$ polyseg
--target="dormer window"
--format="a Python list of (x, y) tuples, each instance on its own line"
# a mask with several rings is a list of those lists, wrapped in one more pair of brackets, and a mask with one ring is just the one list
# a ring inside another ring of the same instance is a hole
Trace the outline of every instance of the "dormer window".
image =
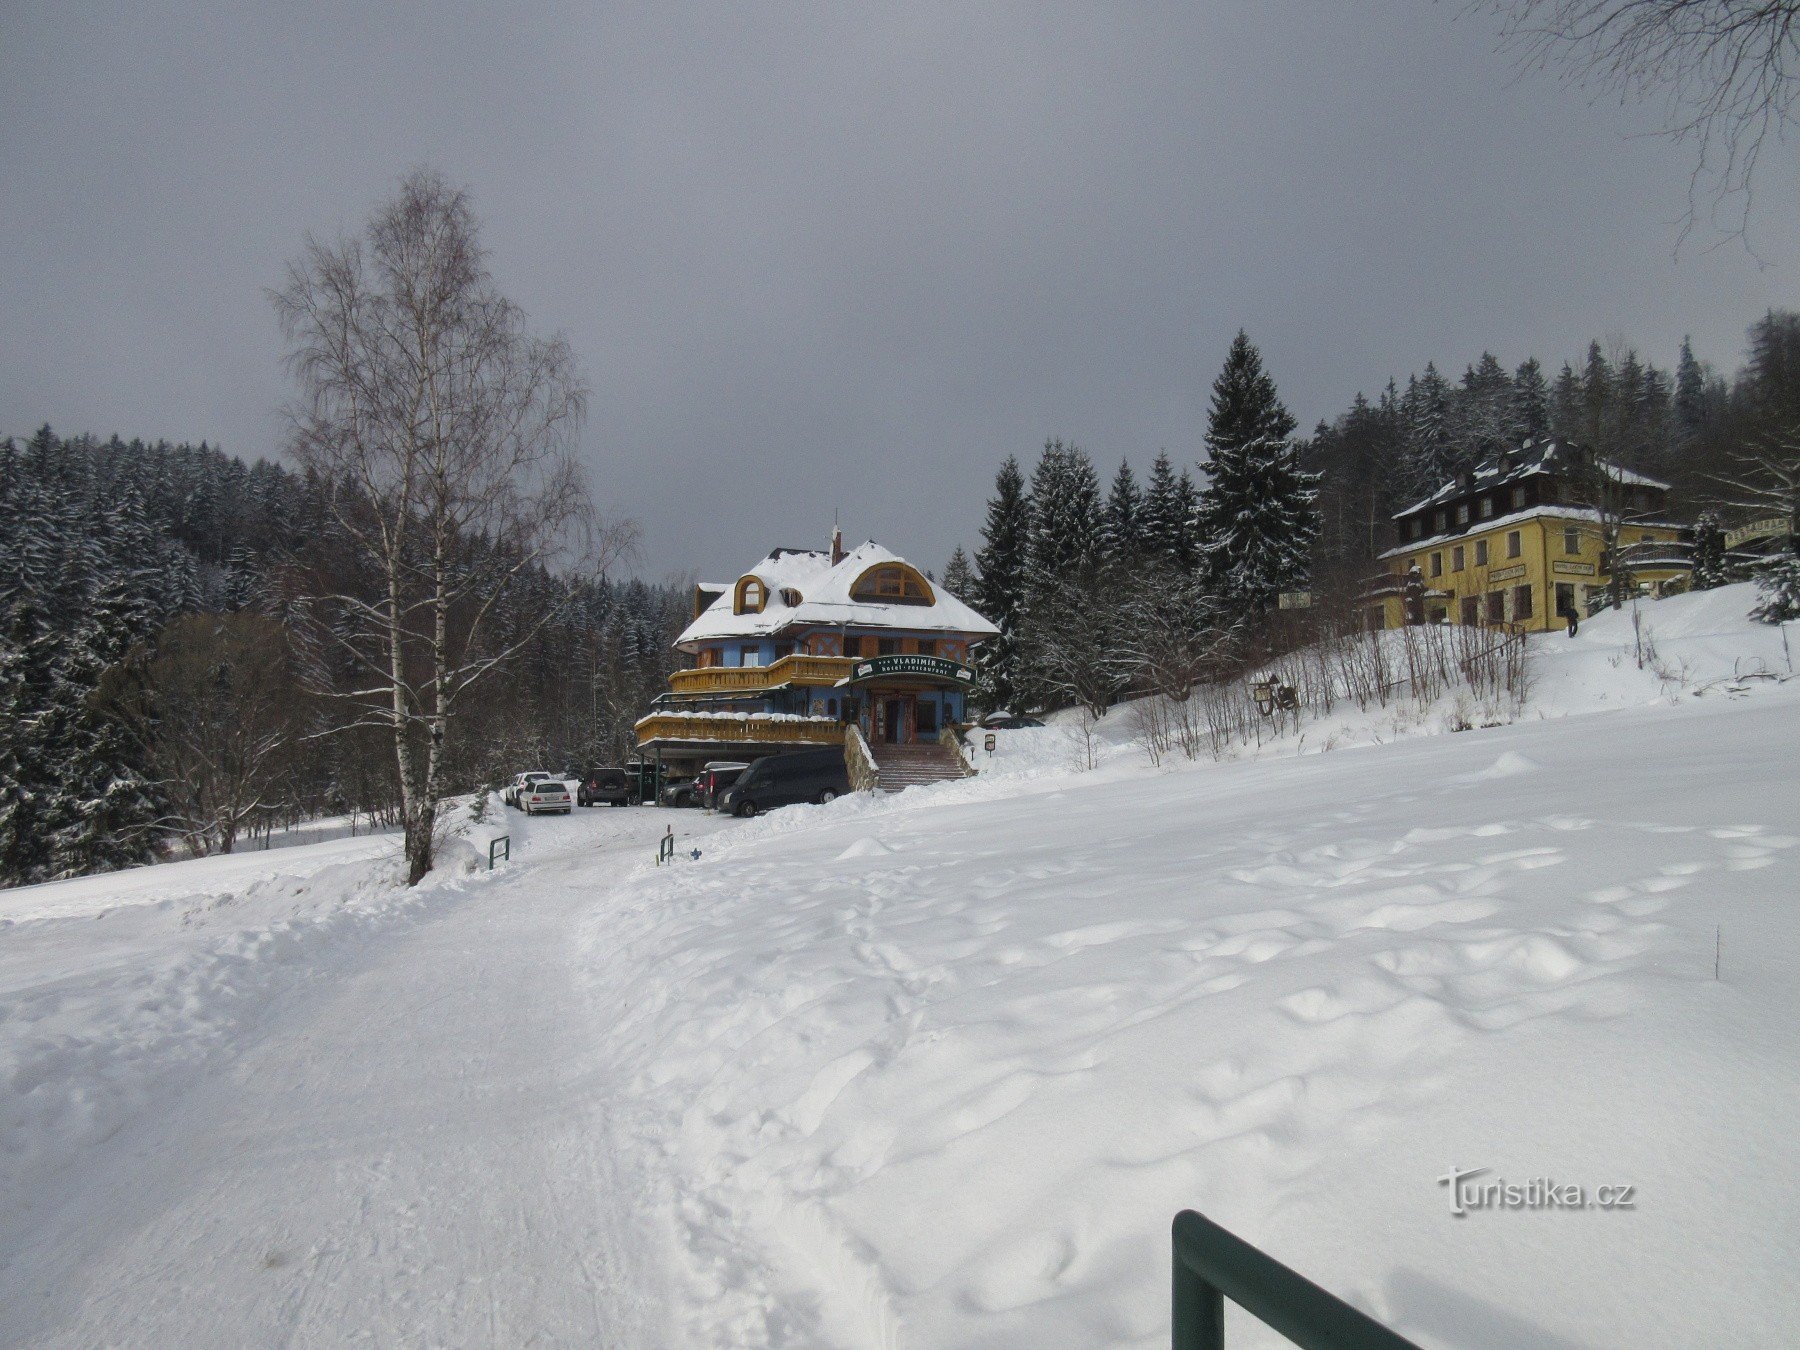
[(872, 568), (859, 577), (852, 589), (852, 598), (859, 601), (925, 605), (933, 602), (928, 585), (912, 567), (899, 564), (884, 564)]
[(803, 599), (801, 593), (793, 587), (783, 587), (779, 593), (782, 603), (791, 608), (799, 607)]
[(734, 612), (738, 614), (751, 613), (760, 613), (766, 604), (767, 592), (763, 582), (755, 576), (747, 576), (738, 583)]

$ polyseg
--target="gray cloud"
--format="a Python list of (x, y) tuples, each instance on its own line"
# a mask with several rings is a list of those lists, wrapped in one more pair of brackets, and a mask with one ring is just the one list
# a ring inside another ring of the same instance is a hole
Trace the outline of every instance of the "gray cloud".
[(1792, 296), (1797, 220), (1791, 158), (1770, 165), (1755, 223), (1766, 271), (1736, 245), (1672, 255), (1689, 166), (1684, 149), (1647, 136), (1656, 110), (1595, 106), (1545, 77), (1518, 78), (1483, 21), (1427, 0), (1186, 5), (612, 6), (476, 4), (217, 7), (142, 0), (132, 4), (14, 4), (0, 30), (0, 425), (211, 439), (249, 457), (278, 451), (274, 409), (287, 393), (266, 299), (303, 232), (354, 228), (404, 168), (428, 161), (473, 188), (500, 279), (542, 327), (569, 334), (595, 393), (585, 446), (602, 499), (645, 525), (644, 572), (732, 573), (771, 544), (820, 542), (833, 516), (932, 567), (975, 537), (994, 468), (1053, 434), (1077, 439), (1103, 462), (1198, 453), (1209, 383), (1237, 326), (1247, 326), (1304, 426), (1434, 357), (1457, 368), (1488, 346), (1504, 359), (1576, 357), (1589, 337), (1619, 332), (1666, 365), (1687, 331), (1703, 356), (1733, 367), (1749, 320)]

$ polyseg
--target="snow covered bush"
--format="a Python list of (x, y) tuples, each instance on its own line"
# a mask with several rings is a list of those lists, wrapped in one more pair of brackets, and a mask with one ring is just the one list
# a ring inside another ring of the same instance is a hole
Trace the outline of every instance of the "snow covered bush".
[(1755, 572), (1760, 602), (1750, 612), (1749, 617), (1770, 625), (1800, 619), (1800, 557), (1789, 551), (1760, 565)]

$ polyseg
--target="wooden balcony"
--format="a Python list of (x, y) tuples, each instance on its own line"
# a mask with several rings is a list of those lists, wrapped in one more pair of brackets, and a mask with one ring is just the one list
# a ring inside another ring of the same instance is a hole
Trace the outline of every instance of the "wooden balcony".
[(762, 667), (732, 667), (720, 666), (679, 670), (672, 673), (669, 682), (672, 693), (679, 695), (756, 692), (786, 685), (829, 687), (846, 677), (855, 663), (853, 659), (794, 654)]
[(772, 718), (743, 715), (666, 712), (649, 714), (635, 724), (637, 743), (642, 747), (655, 742), (715, 743), (722, 745), (777, 744), (834, 746), (843, 744), (844, 726), (838, 722), (825, 719)]

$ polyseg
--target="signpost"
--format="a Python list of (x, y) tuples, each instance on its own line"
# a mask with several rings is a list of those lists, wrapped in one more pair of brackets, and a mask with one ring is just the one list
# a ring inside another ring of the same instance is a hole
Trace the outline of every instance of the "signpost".
[(1278, 594), (1278, 609), (1285, 610), (1310, 608), (1312, 601), (1312, 593), (1306, 589), (1295, 591), (1283, 591)]

